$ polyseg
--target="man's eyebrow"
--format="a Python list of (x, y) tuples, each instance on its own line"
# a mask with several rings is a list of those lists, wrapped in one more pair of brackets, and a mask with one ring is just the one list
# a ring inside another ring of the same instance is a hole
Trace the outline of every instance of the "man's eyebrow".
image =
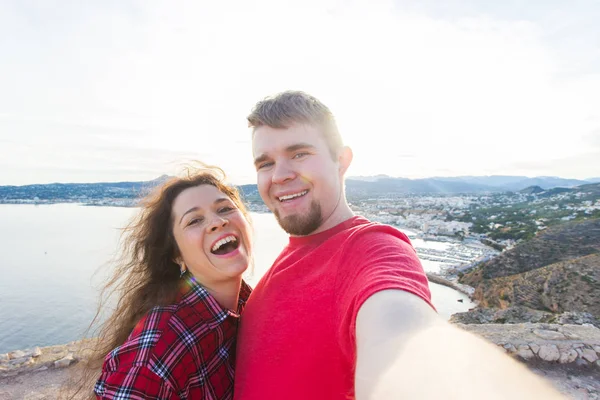
[[(308, 143), (296, 143), (285, 148), (285, 151), (288, 153), (303, 149), (313, 149), (317, 148), (313, 145)], [(270, 157), (266, 154), (264, 153), (259, 156), (255, 158), (254, 163), (256, 165), (267, 160)]]
[(308, 143), (299, 143), (291, 145), (285, 148), (286, 152), (293, 152), (302, 149), (313, 149), (316, 147), (315, 146)]
[(265, 154), (263, 154), (256, 158), (255, 157), (254, 164), (256, 165), (263, 162), (268, 159), (268, 156)]

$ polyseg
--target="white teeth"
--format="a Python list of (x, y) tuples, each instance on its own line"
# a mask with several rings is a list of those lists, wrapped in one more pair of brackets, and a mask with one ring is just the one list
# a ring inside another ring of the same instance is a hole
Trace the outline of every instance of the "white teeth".
[(283, 201), (291, 199), (305, 195), (308, 191), (306, 190), (304, 191), (299, 193), (288, 195), (282, 196), (278, 198), (281, 201)]
[(217, 250), (223, 245), (230, 242), (235, 241), (237, 240), (235, 236), (231, 235), (230, 235), (216, 242), (213, 246), (211, 250), (213, 252)]

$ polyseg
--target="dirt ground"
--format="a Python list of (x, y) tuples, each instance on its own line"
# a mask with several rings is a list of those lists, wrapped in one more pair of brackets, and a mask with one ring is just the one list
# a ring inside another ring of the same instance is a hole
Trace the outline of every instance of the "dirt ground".
[[(60, 386), (69, 376), (70, 368), (68, 369), (50, 369), (43, 371), (24, 374), (13, 377), (0, 378), (0, 400), (58, 400)], [(531, 366), (532, 371), (548, 379), (555, 387), (569, 398), (579, 400), (600, 400), (600, 368), (588, 368), (551, 364), (551, 365)]]
[(21, 374), (14, 377), (10, 377), (0, 378), (0, 400), (11, 400), (16, 399), (39, 400), (44, 399), (51, 400), (55, 400), (59, 398), (59, 389), (62, 384), (69, 376), (70, 368), (60, 369), (56, 369), (52, 368), (44, 371)]

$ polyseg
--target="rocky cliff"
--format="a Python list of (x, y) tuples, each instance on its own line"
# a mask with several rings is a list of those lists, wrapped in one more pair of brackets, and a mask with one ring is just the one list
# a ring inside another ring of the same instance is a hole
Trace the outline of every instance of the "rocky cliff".
[(463, 276), (459, 282), (475, 287), (474, 298), (483, 307), (506, 308), (510, 306), (522, 306), (557, 313), (566, 311), (585, 312), (593, 314), (596, 318), (600, 317), (600, 218), (579, 222), (573, 222), (550, 228), (529, 241), (518, 245)]

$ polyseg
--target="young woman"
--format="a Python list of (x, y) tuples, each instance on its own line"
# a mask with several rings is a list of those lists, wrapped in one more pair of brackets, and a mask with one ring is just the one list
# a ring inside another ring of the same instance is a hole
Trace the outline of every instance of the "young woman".
[(115, 312), (104, 324), (99, 338), (101, 347), (98, 357), (89, 361), (88, 369), (102, 364), (101, 373), (94, 387), (96, 399), (230, 399), (233, 395), (236, 337), (239, 316), (250, 291), (241, 276), (250, 264), (252, 255), (251, 230), (247, 212), (236, 190), (224, 184), (222, 171), (212, 167), (189, 174), (186, 178), (175, 178), (165, 183), (146, 198), (139, 214), (127, 230), (122, 250), (122, 261), (109, 285), (119, 290), (120, 299)]

